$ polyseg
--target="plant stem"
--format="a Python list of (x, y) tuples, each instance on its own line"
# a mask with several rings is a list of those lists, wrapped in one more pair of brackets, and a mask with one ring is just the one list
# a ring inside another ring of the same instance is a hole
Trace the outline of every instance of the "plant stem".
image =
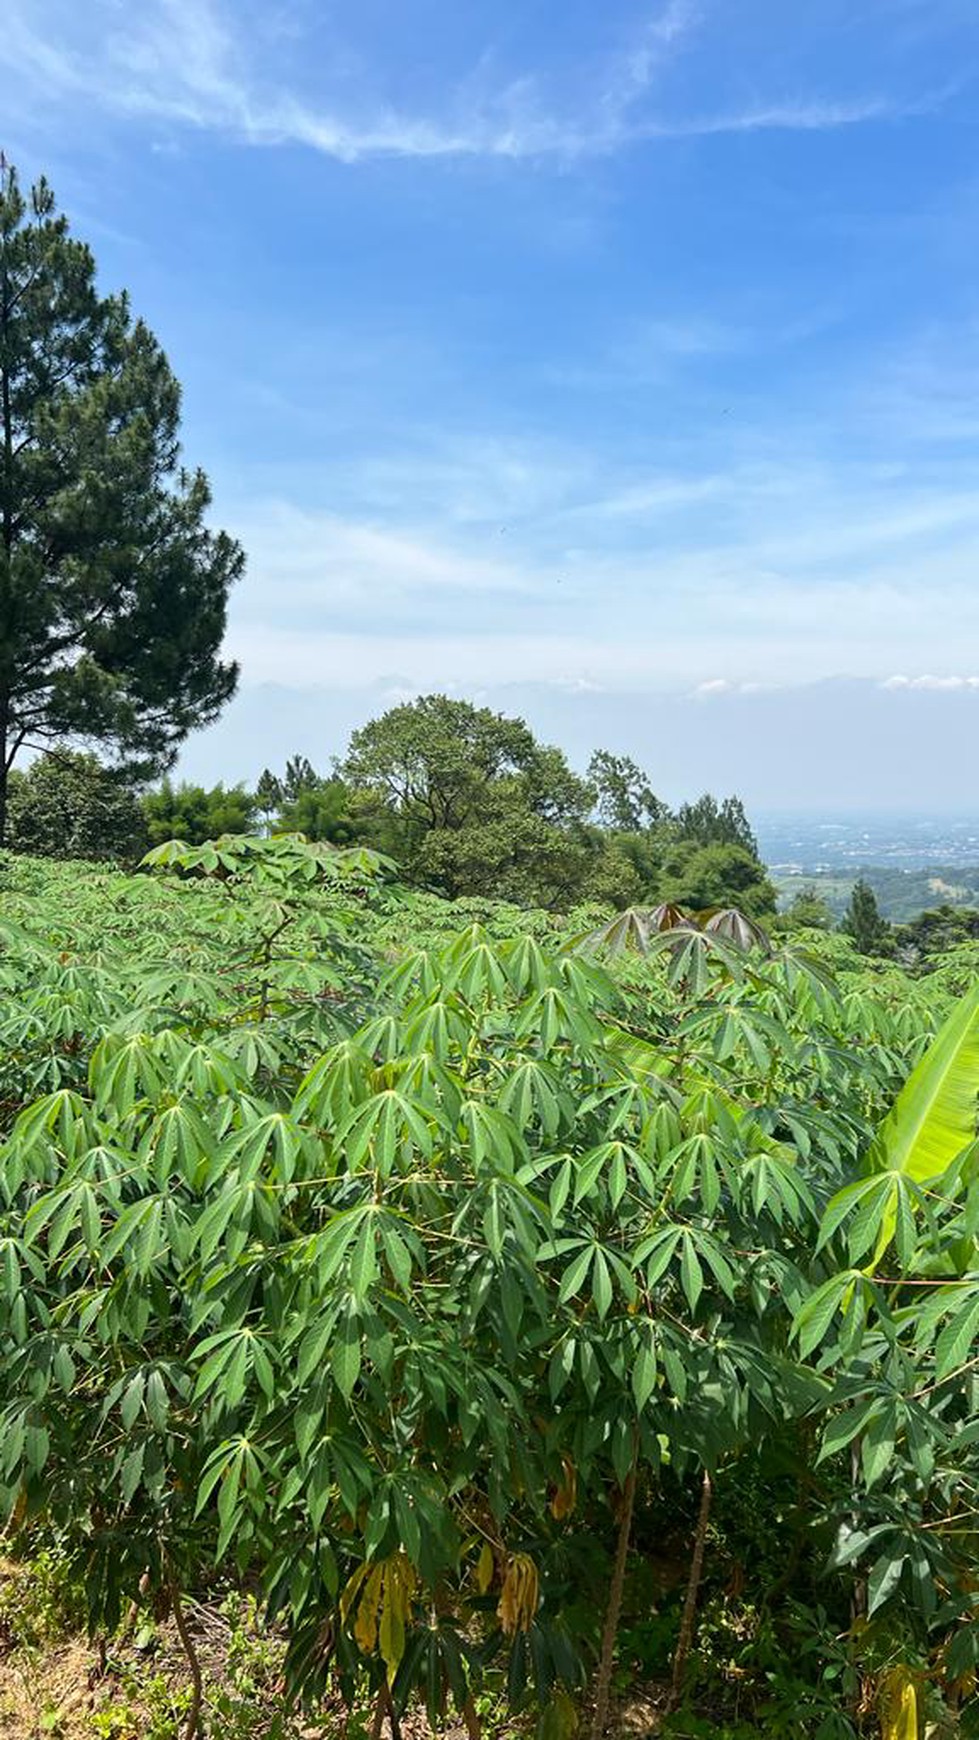
[(200, 1717), (203, 1694), (203, 1683), (200, 1663), (193, 1640), (187, 1626), (178, 1587), (171, 1574), (169, 1582), (169, 1597), (176, 1629), (189, 1666), (192, 1683), (192, 1697), (182, 1740), (200, 1740), (201, 1732)]
[(590, 1740), (602, 1740), (608, 1717), (608, 1706), (616, 1638), (621, 1610), (634, 1507), (638, 1460), (638, 1441), (624, 1487), (615, 1560), (609, 1593), (591, 1729)]
[(678, 1704), (681, 1694), (685, 1669), (693, 1639), (699, 1587), (701, 1579), (712, 1498), (712, 1485), (709, 1473), (705, 1468), (703, 1475), (700, 1507), (695, 1535), (684, 1607), (673, 1663), (671, 1687), (666, 1707), (666, 1713), (672, 1712)]
[(376, 1701), (372, 1729), (372, 1740), (382, 1740), (385, 1716), (388, 1718), (390, 1740), (402, 1740), (400, 1727), (394, 1707), (386, 1674), (380, 1684)]

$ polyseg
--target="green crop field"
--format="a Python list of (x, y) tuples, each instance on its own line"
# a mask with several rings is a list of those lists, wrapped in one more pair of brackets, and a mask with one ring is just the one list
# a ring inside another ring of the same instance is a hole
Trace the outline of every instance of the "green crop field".
[[(399, 890), (380, 859), (285, 838), (159, 850), (141, 875), (11, 857), (0, 861), (0, 1477), (9, 1559), (2, 1619), (11, 1659), (38, 1662), (23, 1616), (44, 1597), (113, 1655), (138, 1626), (173, 1626), (187, 1662), (173, 1683), (143, 1667), (71, 1719), (55, 1710), (42, 1734), (302, 1734), (415, 1722), (565, 1737), (614, 1711), (624, 1733), (637, 1707), (666, 1734), (844, 1736), (975, 1731), (976, 1338), (979, 1327), (975, 1110), (979, 1031), (975, 949), (959, 948), (926, 977), (865, 963), (843, 938), (805, 933), (773, 948), (748, 924), (691, 930), (624, 919), (602, 931), (486, 902), (451, 904)], [(248, 1613), (249, 1675), (218, 1684), (208, 1668), (206, 1613)], [(0, 1733), (21, 1730), (0, 1702)]]

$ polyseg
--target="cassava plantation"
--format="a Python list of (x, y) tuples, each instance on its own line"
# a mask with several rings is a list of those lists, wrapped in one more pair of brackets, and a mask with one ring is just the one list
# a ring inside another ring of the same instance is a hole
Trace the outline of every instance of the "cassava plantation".
[[(739, 913), (632, 908), (609, 922), (406, 890), (388, 859), (360, 848), (234, 835), (200, 846), (160, 845), (137, 873), (9, 855), (0, 862), (0, 1494), (4, 1511), (0, 1734), (194, 1736), (637, 1735), (907, 1739), (979, 1732), (977, 1547), (979, 1263), (979, 1007), (972, 942), (912, 973), (816, 930), (766, 931)], [(51, 1691), (69, 1645), (80, 1654), (73, 1698)]]

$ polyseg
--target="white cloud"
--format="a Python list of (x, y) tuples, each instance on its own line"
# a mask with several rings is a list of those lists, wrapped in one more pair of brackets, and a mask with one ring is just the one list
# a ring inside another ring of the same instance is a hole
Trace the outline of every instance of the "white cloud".
[(287, 501), (275, 498), (235, 505), (226, 501), (223, 517), (230, 518), (249, 555), (250, 571), (260, 583), (263, 600), (280, 611), (297, 605), (324, 612), (354, 605), (367, 621), (375, 619), (378, 607), (398, 601), (485, 594), (493, 597), (527, 590), (533, 581), (514, 564), (453, 547), (432, 533), (355, 521), (332, 513), (301, 508)]
[(704, 681), (698, 684), (693, 691), (693, 697), (707, 699), (718, 696), (727, 695), (738, 692), (738, 685), (732, 683), (727, 679), (717, 678)]
[(805, 98), (695, 115), (649, 115), (644, 108), (657, 79), (694, 33), (702, 15), (688, 0), (671, 0), (649, 19), (629, 48), (609, 59), (592, 83), (599, 93), (589, 106), (548, 91), (538, 74), (515, 77), (476, 101), (470, 80), (449, 91), (441, 114), (416, 114), (362, 97), (355, 106), (299, 93), (288, 71), (277, 77), (267, 17), (240, 0), (234, 13), (214, 0), (146, 0), (123, 11), (110, 0), (89, 0), (82, 14), (61, 0), (7, 0), (0, 37), (0, 62), (18, 77), (9, 100), (50, 106), (74, 98), (114, 114), (221, 133), (249, 146), (303, 145), (346, 163), (379, 157), (442, 158), (474, 156), (520, 159), (605, 155), (634, 141), (774, 130), (824, 130), (855, 125), (922, 109), (878, 96), (839, 102)]
[(748, 696), (774, 691), (775, 685), (758, 682), (737, 682), (722, 678), (701, 682), (692, 690), (690, 698), (696, 700), (707, 700), (724, 697)]
[[(942, 675), (955, 667), (955, 646), (979, 643), (979, 502), (964, 490), (919, 484), (911, 494), (905, 474), (858, 466), (818, 467), (804, 458), (703, 474), (660, 471), (644, 482), (623, 476), (602, 453), (526, 445), (516, 451), (475, 439), (470, 450), (422, 453), (417, 483), (407, 453), (323, 467), (294, 488), (333, 505), (329, 512), (254, 487), (244, 496), (215, 482), (219, 515), (249, 551), (248, 576), (233, 598), (231, 643), (250, 681), (362, 683), (397, 677), (410, 688), (524, 681), (618, 690), (650, 684), (706, 699), (845, 672), (894, 687), (979, 689), (979, 677)], [(497, 517), (508, 489), (510, 518)]]
[(880, 95), (845, 101), (800, 100), (779, 102), (712, 114), (666, 120), (651, 118), (639, 123), (635, 129), (637, 136), (648, 138), (687, 138), (766, 131), (787, 131), (816, 132), (832, 130), (919, 113), (923, 106), (919, 101), (905, 106)]
[(918, 691), (947, 692), (979, 690), (979, 675), (940, 675), (926, 674), (913, 677), (897, 674), (884, 679), (879, 687), (889, 691)]

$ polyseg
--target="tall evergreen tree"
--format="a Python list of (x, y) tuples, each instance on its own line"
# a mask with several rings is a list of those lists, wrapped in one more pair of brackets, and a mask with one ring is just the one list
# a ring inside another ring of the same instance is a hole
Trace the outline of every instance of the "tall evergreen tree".
[(262, 816), (266, 833), (270, 832), (273, 816), (277, 814), (282, 805), (284, 796), (282, 782), (266, 767), (262, 772), (256, 785), (255, 796), (257, 807)]
[(319, 778), (308, 758), (300, 754), (296, 754), (287, 760), (285, 772), (280, 783), (280, 801), (284, 800), (289, 803), (295, 802), (303, 792), (314, 789), (319, 784)]
[(881, 915), (873, 888), (861, 877), (854, 885), (849, 903), (840, 926), (841, 930), (851, 938), (859, 952), (866, 954), (886, 953), (891, 937), (890, 927)]
[(204, 474), (181, 467), (179, 439), (180, 388), (157, 341), (141, 321), (133, 320), (126, 295), (99, 296), (92, 253), (70, 233), (43, 179), (25, 200), (14, 173), (2, 172), (0, 183), (0, 843), (5, 829), (7, 776), (20, 747), (76, 737), (99, 743), (139, 778), (166, 769), (189, 730), (212, 720), (235, 689), (236, 667), (220, 659), (228, 591), (243, 569), (243, 552), (231, 538), (204, 525), (211, 494)]

